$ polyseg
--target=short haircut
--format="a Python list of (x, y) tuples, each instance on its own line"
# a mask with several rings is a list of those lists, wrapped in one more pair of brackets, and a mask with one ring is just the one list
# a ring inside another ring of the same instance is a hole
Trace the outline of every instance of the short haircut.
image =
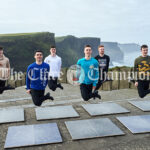
[(37, 54), (35, 53), (39, 52), (43, 54), (43, 51), (40, 50), (36, 50), (34, 54)]
[(91, 47), (90, 45), (85, 45), (84, 48), (88, 47), (92, 48)]
[(102, 47), (104, 47), (104, 45), (100, 45), (99, 44), (98, 49)]
[(3, 50), (3, 48), (4, 47), (0, 46), (0, 50)]
[(148, 48), (148, 46), (146, 45), (142, 45), (141, 48), (142, 51), (142, 48)]
[(49, 48), (55, 48), (57, 47), (53, 45)]

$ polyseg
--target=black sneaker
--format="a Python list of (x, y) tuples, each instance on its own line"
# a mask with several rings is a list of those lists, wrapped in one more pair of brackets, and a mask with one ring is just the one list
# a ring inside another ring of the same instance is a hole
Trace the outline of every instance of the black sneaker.
[(13, 87), (9, 85), (8, 85), (3, 89), (6, 90), (14, 90), (16, 88), (14, 87)]
[(1, 95), (4, 91), (4, 89), (2, 88), (0, 88), (0, 93)]
[(64, 89), (60, 83), (58, 85), (57, 83), (57, 87), (63, 90)]
[(47, 100), (48, 99), (54, 100), (55, 99), (51, 96), (50, 95), (49, 91), (45, 96)]
[(98, 93), (95, 97), (101, 99), (101, 97)]
[(93, 93), (94, 97), (93, 96), (94, 99), (97, 98), (101, 99), (101, 97), (98, 93), (98, 91), (94, 91)]

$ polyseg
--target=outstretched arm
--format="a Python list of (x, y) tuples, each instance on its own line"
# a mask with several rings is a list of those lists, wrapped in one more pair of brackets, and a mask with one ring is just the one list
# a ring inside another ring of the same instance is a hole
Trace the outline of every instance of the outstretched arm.
[(26, 87), (27, 91), (25, 91), (29, 94), (30, 93), (30, 89), (31, 77), (31, 69), (32, 68), (28, 67), (26, 75)]
[(59, 69), (59, 73), (61, 71), (62, 61), (60, 57), (59, 66), (58, 65)]
[(96, 62), (94, 68), (94, 72), (95, 76), (94, 76), (93, 89), (97, 88), (96, 87), (97, 82), (98, 84), (99, 74), (99, 65), (97, 61)]
[(108, 72), (110, 60), (110, 57), (108, 56), (107, 64), (106, 73)]
[(76, 67), (77, 72), (76, 70), (76, 76), (74, 80), (77, 81), (79, 81), (79, 79), (81, 72), (81, 65), (79, 59), (76, 66), (77, 68)]
[(10, 65), (9, 58), (6, 65), (7, 69), (8, 67), (8, 72), (7, 76), (9, 79), (10, 75)]
[(134, 62), (134, 73), (135, 84), (136, 88), (138, 86), (137, 77), (138, 76), (135, 76), (138, 72), (138, 64), (136, 59)]

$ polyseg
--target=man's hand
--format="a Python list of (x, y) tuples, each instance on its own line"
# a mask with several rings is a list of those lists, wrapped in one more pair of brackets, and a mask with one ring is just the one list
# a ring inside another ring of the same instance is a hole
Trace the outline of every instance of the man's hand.
[(135, 86), (137, 87), (138, 86), (138, 82), (135, 82)]
[(78, 81), (78, 78), (75, 77), (71, 80), (75, 81)]
[(31, 91), (31, 90), (30, 89), (26, 91), (29, 95)]
[(93, 86), (92, 90), (93, 92), (96, 88), (96, 86)]

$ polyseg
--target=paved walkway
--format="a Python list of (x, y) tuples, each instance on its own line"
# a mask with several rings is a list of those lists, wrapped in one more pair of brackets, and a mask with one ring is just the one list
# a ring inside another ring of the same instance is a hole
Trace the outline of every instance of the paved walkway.
[[(79, 114), (80, 116), (79, 118), (61, 119), (52, 120), (38, 121), (36, 119), (35, 112), (35, 108), (29, 95), (26, 94), (25, 87), (20, 87), (13, 91), (7, 91), (2, 95), (0, 95), (0, 108), (25, 108), (25, 122), (1, 124), (0, 127), (0, 150), (3, 150), (4, 145), (8, 128), (8, 127), (12, 126), (25, 125), (45, 123), (49, 123), (56, 122), (59, 128), (63, 139), (63, 143), (59, 144), (51, 144), (38, 146), (19, 148), (13, 148), (16, 150), (133, 150), (146, 150), (150, 149), (150, 133), (142, 134), (138, 134), (134, 135), (119, 122), (116, 118), (118, 116), (139, 115), (146, 114), (150, 114), (150, 112), (143, 112), (139, 109), (128, 103), (128, 100), (142, 100), (138, 98), (137, 91), (133, 89), (128, 89), (109, 91), (100, 91), (101, 97), (102, 95), (102, 100), (91, 100), (87, 102), (83, 101), (80, 95), (79, 87), (66, 84), (63, 84), (65, 90), (59, 90), (58, 88), (56, 92), (51, 92), (51, 94), (55, 99), (53, 102), (48, 100), (43, 103), (42, 107), (49, 106), (72, 105)], [(118, 126), (125, 134), (124, 136), (108, 137), (82, 140), (72, 141), (69, 133), (64, 123), (65, 121), (76, 120), (90, 119), (91, 118), (108, 118)], [(131, 111), (131, 113), (124, 114), (108, 115), (92, 117), (81, 107), (81, 104), (97, 103), (102, 102), (112, 102), (112, 101), (124, 107)], [(143, 100), (149, 100), (149, 95)], [(50, 91), (47, 88), (46, 91)]]

